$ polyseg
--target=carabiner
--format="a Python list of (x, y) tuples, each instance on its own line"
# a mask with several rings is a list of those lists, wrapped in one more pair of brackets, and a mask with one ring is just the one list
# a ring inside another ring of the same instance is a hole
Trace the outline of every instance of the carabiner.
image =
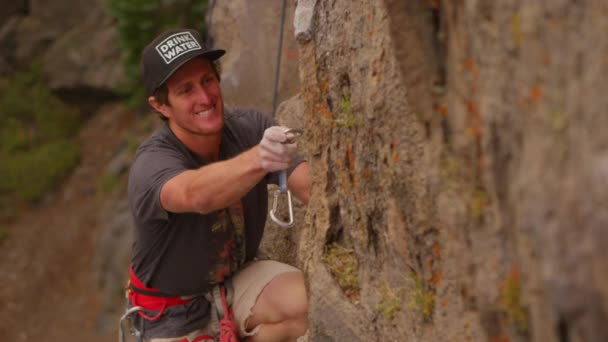
[(299, 129), (288, 129), (285, 133), (287, 137), (287, 140), (282, 144), (289, 144), (294, 143), (296, 138), (300, 137), (303, 133), (303, 130)]
[[(281, 227), (285, 228), (289, 228), (293, 226), (295, 222), (293, 212), (292, 202), (291, 195), (289, 191), (283, 192), (280, 190), (276, 190), (274, 194), (274, 198), (272, 210), (270, 212), (270, 216), (273, 222), (274, 222)], [(288, 205), (289, 217), (289, 221), (285, 222), (278, 217), (276, 215), (278, 203), (278, 199), (282, 193), (285, 193), (287, 197)]]
[[(275, 191), (273, 205), (270, 211), (270, 216), (272, 220), (278, 225), (284, 228), (289, 228), (293, 226), (295, 222), (293, 213), (293, 209), (291, 195), (287, 185), (287, 175), (285, 170), (279, 172), (278, 177), (279, 189)], [(278, 205), (278, 200), (281, 194), (286, 194), (288, 203), (289, 221), (286, 222), (278, 218), (276, 214)], [(282, 143), (287, 144), (294, 143), (296, 138), (302, 135), (303, 131), (299, 129), (288, 129), (285, 133), (287, 136), (287, 140)]]

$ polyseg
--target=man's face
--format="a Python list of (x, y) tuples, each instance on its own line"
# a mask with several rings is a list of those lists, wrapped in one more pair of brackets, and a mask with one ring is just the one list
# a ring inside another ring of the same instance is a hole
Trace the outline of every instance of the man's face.
[(170, 105), (160, 104), (153, 106), (169, 119), (170, 126), (178, 138), (184, 134), (197, 136), (214, 135), (220, 134), (223, 127), (223, 101), (219, 81), (209, 61), (204, 58), (194, 58), (183, 65), (167, 80), (168, 98)]

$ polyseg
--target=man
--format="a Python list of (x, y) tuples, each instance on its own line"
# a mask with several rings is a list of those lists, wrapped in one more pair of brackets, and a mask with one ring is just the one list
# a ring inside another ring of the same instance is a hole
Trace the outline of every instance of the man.
[(309, 167), (296, 153), (296, 144), (292, 142), (286, 128), (274, 125), (271, 119), (256, 111), (224, 110), (217, 61), (226, 51), (207, 48), (197, 31), (189, 29), (174, 29), (162, 33), (143, 50), (141, 66), (144, 85), (149, 96), (148, 102), (163, 118), (164, 124), (139, 147), (130, 172), (128, 189), (130, 205), (136, 225), (136, 230), (128, 294), (130, 305), (144, 307), (137, 313), (136, 322), (146, 341), (203, 341), (214, 335), (214, 309), (220, 312), (222, 341), (237, 341), (229, 335), (238, 327), (238, 335), (248, 341), (294, 341), (307, 330), (307, 297), (302, 273), (294, 267), (273, 261), (254, 261), (262, 235), (268, 209), (266, 184), (276, 181), (276, 172), (287, 170), (289, 190), (305, 204), (309, 196)]

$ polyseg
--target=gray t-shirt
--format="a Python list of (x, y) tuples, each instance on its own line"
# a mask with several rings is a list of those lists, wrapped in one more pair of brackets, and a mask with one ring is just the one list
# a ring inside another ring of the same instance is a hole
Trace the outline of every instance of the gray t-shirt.
[[(244, 262), (250, 260), (256, 255), (264, 229), (268, 208), (267, 183), (276, 183), (276, 174), (268, 174), (244, 196), (239, 203), (229, 208), (205, 215), (194, 213), (170, 213), (163, 209), (160, 202), (160, 189), (167, 181), (185, 170), (196, 169), (208, 164), (206, 160), (187, 149), (164, 123), (159, 129), (138, 148), (130, 173), (128, 189), (129, 201), (136, 228), (133, 250), (132, 267), (137, 277), (148, 287), (156, 288), (165, 294), (186, 296), (207, 292), (213, 283), (230, 274)], [(226, 110), (220, 150), (220, 160), (229, 159), (257, 145), (263, 136), (264, 130), (274, 124), (272, 119), (258, 111)], [(299, 156), (288, 174), (303, 160)], [(227, 250), (232, 251), (232, 260), (225, 260)]]

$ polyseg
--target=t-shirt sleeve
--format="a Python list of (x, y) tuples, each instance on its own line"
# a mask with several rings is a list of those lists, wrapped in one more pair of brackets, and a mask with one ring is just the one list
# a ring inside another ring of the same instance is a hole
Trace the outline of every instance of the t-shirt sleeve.
[(162, 206), (160, 200), (160, 192), (163, 185), (169, 180), (187, 169), (186, 163), (177, 151), (161, 147), (154, 147), (154, 153), (149, 149), (145, 149), (138, 154), (131, 168), (128, 187), (129, 195), (129, 203), (135, 219), (138, 223), (148, 222), (156, 220), (167, 220), (169, 217), (168, 213)]

